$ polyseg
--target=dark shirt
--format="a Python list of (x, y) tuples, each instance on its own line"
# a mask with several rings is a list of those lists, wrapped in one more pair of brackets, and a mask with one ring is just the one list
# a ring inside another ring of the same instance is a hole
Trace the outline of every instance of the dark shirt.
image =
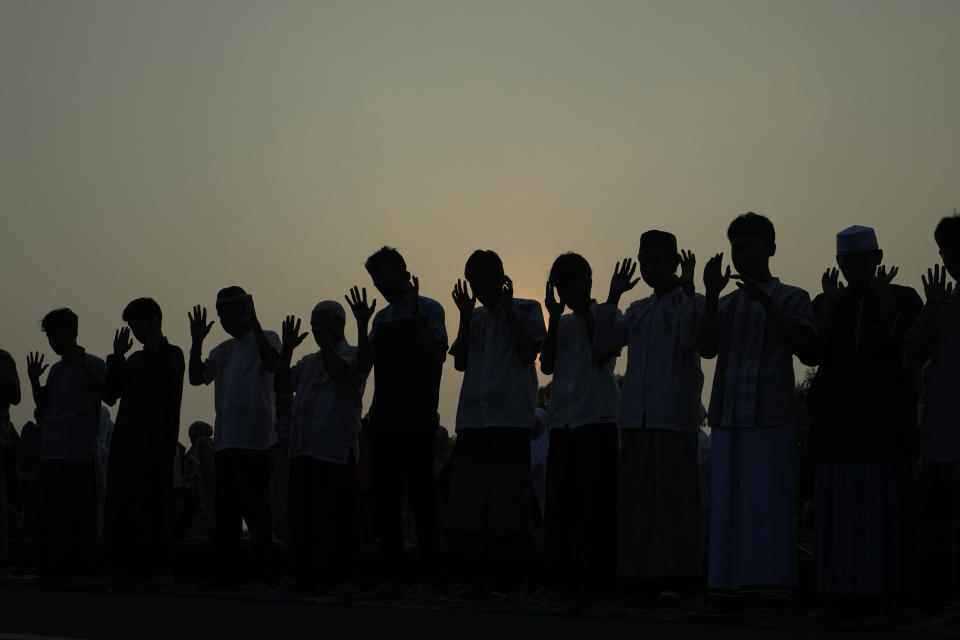
[[(838, 303), (831, 325), (820, 338), (821, 362), (810, 388), (809, 399), (812, 421), (809, 449), (815, 458), (899, 458), (916, 456), (919, 445), (919, 432), (917, 426), (917, 390), (915, 377), (903, 368), (901, 357), (904, 335), (921, 311), (922, 302), (915, 289), (891, 284), (895, 305), (893, 327), (884, 327), (876, 295), (869, 289), (859, 293), (847, 289)], [(822, 293), (812, 303), (818, 315), (824, 302)]]
[[(111, 354), (107, 359), (106, 395), (110, 398), (121, 398), (110, 448), (110, 471), (121, 468), (157, 476), (166, 485), (173, 487), (173, 459), (178, 438), (180, 413), (185, 365), (182, 350), (163, 339), (156, 350), (143, 349), (124, 359)], [(122, 456), (126, 461), (118, 460), (114, 460)]]
[(399, 432), (433, 432), (439, 424), (437, 413), (442, 364), (435, 361), (420, 339), (421, 322), (426, 322), (435, 338), (447, 349), (442, 306), (433, 300), (420, 295), (420, 309), (424, 319), (415, 319), (403, 305), (391, 305), (376, 315), (371, 333), (374, 370), (374, 392), (370, 412), (370, 431), (372, 435), (386, 431)]

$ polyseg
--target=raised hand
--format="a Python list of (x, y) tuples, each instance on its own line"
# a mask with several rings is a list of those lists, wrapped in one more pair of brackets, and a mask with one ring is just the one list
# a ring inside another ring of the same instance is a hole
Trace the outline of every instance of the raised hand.
[(201, 344), (209, 332), (214, 323), (213, 321), (207, 322), (207, 312), (206, 308), (196, 304), (193, 308), (192, 314), (188, 311), (188, 317), (190, 325), (190, 330), (192, 341), (197, 344)]
[(506, 306), (510, 305), (514, 295), (514, 289), (512, 279), (508, 276), (504, 275), (503, 279), (501, 303)]
[(625, 258), (622, 262), (618, 261), (615, 266), (614, 272), (611, 278), (607, 302), (616, 304), (622, 295), (636, 286), (641, 278), (633, 278), (636, 271), (637, 264), (630, 258)]
[(761, 301), (768, 296), (761, 288), (756, 280), (748, 276), (742, 275), (731, 275), (730, 277), (737, 280), (736, 286), (743, 291), (743, 293), (753, 300)]
[(417, 276), (411, 276), (412, 285), (409, 291), (409, 297), (410, 313), (414, 316), (419, 316), (419, 280)]
[(258, 321), (252, 295), (246, 294), (244, 309), (240, 317), (244, 324), (251, 325), (255, 325)]
[(888, 287), (897, 274), (899, 270), (897, 266), (891, 266), (888, 273), (886, 265), (881, 265), (877, 267), (875, 277), (870, 282), (870, 286), (877, 288)]
[(360, 289), (355, 285), (350, 291), (350, 295), (345, 298), (359, 326), (366, 326), (374, 312), (376, 304), (376, 299), (368, 306), (366, 288)]
[(41, 375), (45, 372), (49, 365), (43, 363), (44, 356), (38, 352), (29, 352), (27, 356), (27, 372), (28, 376), (31, 381), (38, 381)]
[(712, 293), (718, 295), (727, 285), (731, 277), (731, 270), (729, 264), (726, 268), (725, 272), (721, 271), (723, 256), (723, 252), (713, 256), (705, 265), (703, 274), (705, 289), (708, 294)]
[(115, 332), (115, 336), (113, 342), (113, 352), (115, 356), (122, 358), (133, 346), (133, 342), (130, 338), (130, 331), (128, 327), (122, 327)]
[(921, 276), (927, 305), (930, 306), (937, 306), (943, 303), (953, 292), (953, 283), (946, 283), (947, 270), (936, 264), (933, 268), (927, 270), (926, 276)]
[(476, 299), (475, 295), (470, 295), (467, 282), (458, 279), (453, 290), (452, 295), (454, 302), (462, 315), (470, 315), (475, 307)]
[(684, 288), (692, 287), (694, 278), (696, 262), (696, 255), (691, 251), (681, 249), (680, 258), (681, 273), (676, 283)]
[(555, 286), (553, 282), (548, 281), (546, 284), (545, 301), (545, 308), (547, 309), (549, 316), (558, 316), (562, 315), (565, 305), (557, 299)]
[(822, 287), (825, 297), (833, 300), (838, 299), (842, 296), (845, 286), (839, 279), (840, 271), (836, 268), (828, 268), (824, 273), (822, 277)]
[(282, 349), (288, 353), (292, 353), (296, 347), (300, 345), (309, 334), (308, 332), (300, 334), (301, 320), (289, 314), (282, 323)]

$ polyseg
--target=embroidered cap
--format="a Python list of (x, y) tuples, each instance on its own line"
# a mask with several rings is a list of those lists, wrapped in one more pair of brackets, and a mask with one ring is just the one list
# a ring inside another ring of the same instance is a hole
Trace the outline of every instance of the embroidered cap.
[(836, 235), (837, 255), (852, 255), (877, 250), (879, 247), (874, 229), (866, 226), (855, 225), (844, 229)]

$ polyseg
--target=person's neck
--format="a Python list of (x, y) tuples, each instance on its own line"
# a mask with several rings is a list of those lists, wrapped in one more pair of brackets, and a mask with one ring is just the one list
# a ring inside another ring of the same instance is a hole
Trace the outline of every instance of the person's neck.
[(759, 283), (763, 284), (769, 282), (775, 278), (771, 273), (768, 267), (766, 267), (754, 273), (750, 274), (742, 274), (752, 278)]
[(658, 299), (663, 297), (671, 293), (678, 288), (678, 284), (673, 283), (672, 284), (659, 286), (654, 287), (654, 294)]

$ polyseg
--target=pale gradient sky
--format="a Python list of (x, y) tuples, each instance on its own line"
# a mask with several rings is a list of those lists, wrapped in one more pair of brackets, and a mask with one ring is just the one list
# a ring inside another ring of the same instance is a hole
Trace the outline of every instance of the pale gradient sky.
[[(426, 294), (445, 305), (451, 340), (458, 316), (449, 294), (471, 250), (488, 247), (500, 253), (521, 297), (540, 298), (551, 259), (564, 250), (580, 251), (594, 264), (596, 297), (603, 298), (614, 261), (635, 254), (640, 233), (650, 227), (670, 230), (705, 263), (708, 254), (727, 249), (724, 232), (730, 218), (749, 209), (772, 218), (779, 234), (774, 273), (816, 294), (822, 270), (833, 263), (835, 232), (853, 223), (874, 225), (889, 262), (902, 267), (898, 282), (920, 288), (920, 273), (937, 258), (931, 231), (937, 219), (960, 204), (960, 84), (957, 80), (960, 1), (562, 1), (458, 2), (22, 1), (0, 2), (0, 182), (2, 298), (6, 303), (0, 346), (14, 354), (27, 392), (25, 354), (35, 348), (53, 356), (38, 325), (45, 311), (67, 305), (80, 315), (80, 344), (105, 357), (125, 304), (134, 297), (154, 296), (164, 309), (166, 334), (186, 350), (189, 344), (186, 312), (196, 302), (212, 307), (217, 289), (238, 283), (254, 295), (263, 325), (278, 331), (287, 312), (307, 317), (316, 300), (341, 297), (354, 282), (372, 288), (362, 260), (383, 243), (399, 247)], [(192, 419), (212, 419), (212, 388), (185, 388), (181, 436)], [(442, 422), (452, 428), (461, 376), (447, 362), (440, 405)], [(18, 429), (33, 411), (29, 392), (12, 417)], [(650, 293), (642, 283), (623, 303)], [(217, 325), (205, 348), (225, 338)]]

